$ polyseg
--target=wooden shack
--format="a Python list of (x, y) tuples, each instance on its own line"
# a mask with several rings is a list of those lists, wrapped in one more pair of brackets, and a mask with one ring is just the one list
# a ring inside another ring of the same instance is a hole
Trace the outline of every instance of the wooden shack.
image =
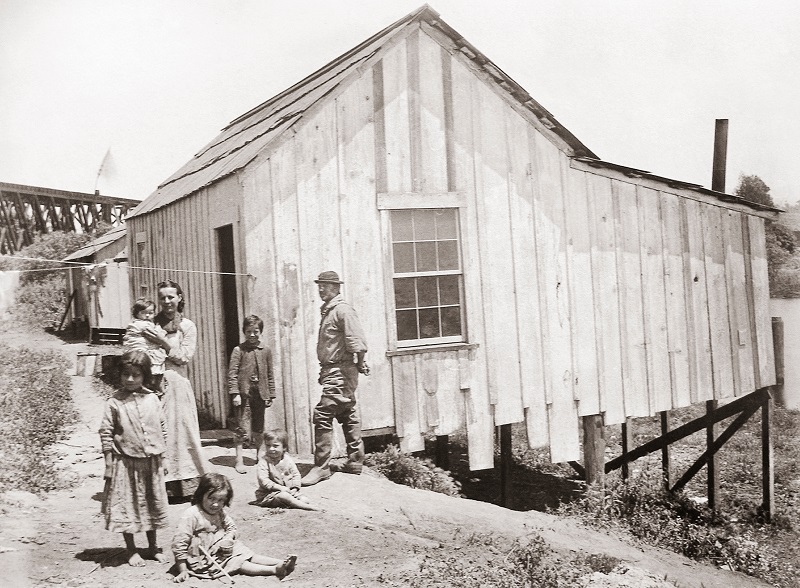
[(495, 426), (525, 422), (531, 447), (548, 446), (554, 463), (581, 458), (581, 416), (603, 415), (608, 425), (707, 400), (736, 398), (774, 383), (764, 230), (776, 211), (698, 186), (602, 161), (495, 64), (424, 5), (283, 92), (237, 118), (128, 216), (132, 296), (154, 296), (155, 283), (169, 276), (181, 283), (187, 296), (186, 315), (199, 326), (199, 349), (190, 371), (200, 409), (224, 424), (228, 407), (225, 380), (228, 350), (238, 341), (240, 319), (251, 312), (262, 316), (276, 360), (278, 396), (267, 421), (290, 431), (292, 451), (309, 454), (313, 447), (311, 412), (319, 396), (315, 348), (320, 304), (314, 279), (323, 270), (337, 270), (345, 281), (343, 295), (357, 309), (368, 335), (372, 375), (361, 380), (359, 399), (366, 433), (396, 433), (406, 451), (422, 450), (425, 435), (447, 435), (466, 428), (471, 469), (493, 467)]
[(66, 291), (68, 303), (62, 324), (70, 324), (81, 330), (88, 329), (88, 341), (98, 343), (110, 343), (119, 342), (130, 319), (131, 300), (129, 295), (130, 283), (126, 250), (126, 227), (123, 223), (95, 239), (66, 257), (64, 261), (69, 263), (66, 279)]

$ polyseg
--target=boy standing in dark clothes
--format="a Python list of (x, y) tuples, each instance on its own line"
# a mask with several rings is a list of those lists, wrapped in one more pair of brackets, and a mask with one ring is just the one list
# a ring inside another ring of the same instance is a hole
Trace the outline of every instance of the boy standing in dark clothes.
[(246, 472), (243, 461), (242, 451), (245, 440), (258, 451), (264, 428), (265, 409), (271, 406), (275, 396), (275, 388), (271, 350), (260, 342), (260, 338), (263, 328), (263, 322), (258, 316), (250, 315), (244, 319), (242, 329), (246, 340), (232, 350), (228, 374), (228, 390), (232, 400), (233, 412), (231, 427), (235, 433), (236, 449), (236, 471), (242, 474)]

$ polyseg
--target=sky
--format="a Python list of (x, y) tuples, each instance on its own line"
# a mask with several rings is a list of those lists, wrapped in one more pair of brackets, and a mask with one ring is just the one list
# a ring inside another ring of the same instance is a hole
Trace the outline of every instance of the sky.
[[(423, 4), (420, 0), (0, 0), (0, 182), (14, 183), (142, 199), (193, 156), (231, 120), (263, 102)], [(516, 81), (603, 160), (710, 187), (716, 119), (729, 119), (726, 191), (734, 192), (740, 174), (756, 174), (767, 183), (777, 206), (800, 202), (800, 3), (795, 0), (481, 0), (430, 0), (429, 4), (450, 25)]]

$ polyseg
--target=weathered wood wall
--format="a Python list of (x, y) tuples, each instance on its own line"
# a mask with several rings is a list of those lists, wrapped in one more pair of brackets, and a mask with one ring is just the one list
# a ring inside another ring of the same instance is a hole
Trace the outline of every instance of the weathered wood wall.
[[(423, 24), (366, 60), (356, 75), (304, 113), (303, 122), (236, 176), (132, 223), (131, 238), (148, 226), (154, 234), (190, 235), (181, 245), (164, 240), (165, 253), (149, 249), (152, 263), (213, 270), (215, 254), (208, 222), (214, 208), (241, 201), (238, 260), (254, 278), (245, 281), (242, 308), (265, 318), (267, 343), (275, 350), (280, 395), (267, 424), (287, 426), (294, 451), (309, 452), (313, 445), (311, 413), (319, 394), (315, 348), (320, 302), (313, 279), (323, 270), (337, 270), (345, 282), (344, 297), (356, 307), (368, 334), (373, 375), (362, 379), (359, 398), (365, 430), (394, 427), (405, 450), (421, 450), (425, 434), (446, 435), (466, 426), (472, 469), (493, 466), (494, 426), (525, 421), (531, 446), (550, 446), (552, 461), (580, 459), (579, 416), (604, 413), (607, 425), (712, 398), (739, 396), (774, 382), (768, 303), (764, 222), (745, 207), (695, 191), (569, 158), (568, 146), (438, 32)], [(395, 341), (388, 217), (393, 207), (459, 207), (468, 346), (398, 351)], [(202, 343), (193, 375), (200, 399), (214, 410), (220, 410), (218, 389), (223, 380), (217, 278), (200, 275), (188, 277), (188, 316), (197, 320)]]
[[(198, 331), (198, 344), (196, 354), (189, 366), (189, 374), (198, 403), (199, 410), (222, 424), (226, 423), (229, 402), (226, 385), (227, 371), (222, 305), (220, 288), (219, 263), (215, 229), (226, 224), (233, 224), (235, 240), (240, 238), (238, 217), (242, 190), (237, 176), (230, 176), (170, 205), (142, 216), (134, 216), (128, 220), (127, 247), (130, 262), (131, 298), (146, 297), (158, 302), (157, 284), (166, 279), (172, 279), (182, 287), (185, 297), (184, 315), (196, 324)], [(240, 276), (237, 280), (239, 317), (243, 317), (244, 295), (248, 280)], [(243, 262), (237, 250), (237, 271), (243, 273)]]

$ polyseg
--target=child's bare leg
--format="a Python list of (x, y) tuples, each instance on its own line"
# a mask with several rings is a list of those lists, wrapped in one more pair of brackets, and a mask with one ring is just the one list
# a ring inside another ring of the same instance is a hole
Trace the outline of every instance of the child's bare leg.
[(314, 511), (320, 510), (319, 508), (311, 504), (307, 498), (303, 496), (295, 496), (285, 491), (281, 491), (274, 500), (278, 501), (288, 508), (293, 508)]
[(235, 469), (237, 473), (243, 474), (247, 473), (243, 461), (243, 449), (242, 438), (237, 435), (236, 440), (236, 456)]
[(281, 579), (292, 572), (295, 568), (297, 555), (290, 555), (282, 561), (268, 556), (254, 555), (249, 562), (244, 562), (241, 569), (242, 574), (253, 576), (267, 576), (274, 575)]
[(259, 457), (259, 453), (263, 439), (263, 433), (257, 431), (253, 428), (254, 432), (251, 435), (251, 448), (255, 450), (255, 460), (258, 461)]
[(244, 563), (251, 563), (264, 566), (275, 566), (283, 562), (283, 560), (264, 555), (255, 554), (249, 561)]
[(134, 535), (130, 533), (123, 533), (123, 537), (125, 542), (129, 565), (136, 567), (141, 567), (145, 565), (143, 560), (137, 551), (134, 540)]
[(146, 532), (148, 543), (147, 557), (154, 560), (160, 564), (167, 563), (168, 559), (163, 553), (160, 547), (158, 547), (157, 540), (156, 530), (151, 530)]

